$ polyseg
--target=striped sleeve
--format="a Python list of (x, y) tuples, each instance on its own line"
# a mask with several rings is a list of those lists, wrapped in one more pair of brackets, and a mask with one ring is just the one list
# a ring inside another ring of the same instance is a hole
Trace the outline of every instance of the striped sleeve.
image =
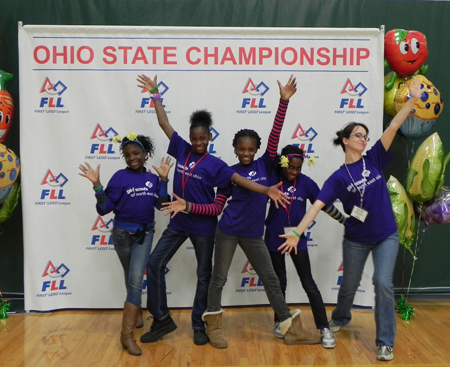
[(289, 101), (285, 101), (280, 99), (277, 112), (275, 116), (274, 122), (269, 137), (268, 141), (267, 150), (271, 159), (274, 160), (276, 159), (277, 155), (278, 146), (282, 129), (284, 123)]
[(327, 208), (322, 210), (334, 219), (338, 221), (339, 223), (343, 224), (346, 218), (334, 205), (332, 205)]
[(191, 203), (191, 207), (189, 213), (212, 216), (218, 216), (222, 211), (224, 207), (225, 203), (227, 199), (227, 196), (221, 194), (217, 194), (214, 203), (210, 204), (201, 204)]

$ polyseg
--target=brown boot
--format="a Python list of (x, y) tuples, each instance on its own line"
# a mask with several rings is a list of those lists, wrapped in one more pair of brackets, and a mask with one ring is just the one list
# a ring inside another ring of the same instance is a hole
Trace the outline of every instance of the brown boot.
[(134, 327), (138, 328), (142, 328), (144, 326), (143, 315), (143, 311), (141, 307), (142, 306), (139, 306), (139, 310), (137, 315), (136, 326)]
[(120, 339), (123, 349), (127, 349), (130, 355), (138, 356), (142, 354), (141, 348), (136, 344), (134, 337), (133, 331), (135, 327), (138, 314), (140, 306), (136, 306), (129, 302), (125, 302), (124, 305), (123, 314), (122, 329)]
[(228, 347), (228, 343), (225, 339), (222, 329), (222, 313), (225, 312), (221, 309), (220, 311), (216, 311), (210, 312), (205, 311), (202, 316), (202, 320), (206, 322), (206, 333), (209, 339), (209, 343), (215, 348), (222, 349)]
[(288, 345), (311, 344), (318, 344), (321, 342), (321, 338), (318, 332), (315, 333), (307, 330), (303, 329), (301, 320), (300, 315), (301, 311), (299, 309), (295, 309), (292, 313), (292, 317), (288, 319), (281, 322), (280, 327), (281, 333), (285, 336), (284, 343)]

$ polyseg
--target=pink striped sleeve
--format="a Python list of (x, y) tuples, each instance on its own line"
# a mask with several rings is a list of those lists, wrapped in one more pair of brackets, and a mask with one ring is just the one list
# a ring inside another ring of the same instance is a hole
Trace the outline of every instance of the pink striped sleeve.
[(214, 203), (210, 204), (201, 204), (191, 203), (191, 209), (189, 213), (190, 213), (213, 216), (218, 216), (222, 211), (224, 206), (227, 199), (227, 196), (226, 196), (222, 194), (217, 194)]
[(282, 129), (285, 120), (286, 112), (288, 107), (289, 101), (285, 101), (280, 99), (278, 108), (271, 131), (269, 137), (268, 141), (267, 150), (272, 160), (276, 159), (278, 147), (279, 142)]

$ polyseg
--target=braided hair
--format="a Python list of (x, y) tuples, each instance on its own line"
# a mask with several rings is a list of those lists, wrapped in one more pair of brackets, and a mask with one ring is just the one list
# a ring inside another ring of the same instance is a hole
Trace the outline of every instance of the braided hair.
[(235, 149), (236, 148), (239, 138), (251, 138), (255, 140), (256, 144), (256, 148), (259, 149), (261, 145), (261, 139), (257, 132), (253, 130), (249, 129), (240, 129), (235, 135), (233, 139), (232, 145)]

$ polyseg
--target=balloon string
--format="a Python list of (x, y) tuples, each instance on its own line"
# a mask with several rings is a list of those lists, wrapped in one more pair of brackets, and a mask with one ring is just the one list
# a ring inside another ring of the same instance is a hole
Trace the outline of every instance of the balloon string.
[[(423, 242), (424, 236), (422, 236), (419, 242), (420, 231), (420, 227), (421, 223), (420, 219), (422, 214), (422, 205), (421, 203), (418, 207), (418, 219), (419, 217), (418, 224), (416, 234), (414, 250), (413, 261), (409, 280), (405, 299), (407, 300), (407, 298), (409, 294), (413, 275), (415, 267), (415, 263), (417, 259), (417, 253), (419, 252), (420, 246)], [(425, 233), (427, 229), (427, 227), (421, 232)]]

